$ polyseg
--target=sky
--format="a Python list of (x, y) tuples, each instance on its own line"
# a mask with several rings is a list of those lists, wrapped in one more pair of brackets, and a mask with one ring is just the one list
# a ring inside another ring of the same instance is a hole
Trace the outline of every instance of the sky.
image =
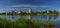
[(60, 11), (60, 0), (0, 0), (0, 12), (4, 12), (15, 11), (19, 11), (21, 8), (22, 11), (26, 11), (30, 8), (34, 9), (33, 10), (33, 11), (37, 11), (46, 10), (55, 10)]

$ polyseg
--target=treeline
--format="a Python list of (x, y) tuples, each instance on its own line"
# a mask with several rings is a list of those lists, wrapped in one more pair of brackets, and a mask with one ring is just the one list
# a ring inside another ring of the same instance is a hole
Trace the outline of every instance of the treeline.
[(13, 11), (11, 12), (6, 13), (8, 12), (2, 13), (0, 13), (0, 15), (35, 15), (40, 14), (38, 15), (43, 14), (59, 14), (59, 12), (55, 10), (49, 10), (47, 11), (35, 12), (32, 11), (31, 13), (23, 12), (18, 12), (20, 13), (16, 12)]

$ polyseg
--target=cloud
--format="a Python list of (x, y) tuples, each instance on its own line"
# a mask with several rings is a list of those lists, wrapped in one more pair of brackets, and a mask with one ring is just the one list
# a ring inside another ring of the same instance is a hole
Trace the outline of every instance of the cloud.
[(50, 6), (42, 5), (36, 5), (24, 4), (19, 4), (21, 5), (17, 5), (7, 6), (8, 7), (28, 7), (39, 8), (39, 7), (44, 8), (48, 7)]

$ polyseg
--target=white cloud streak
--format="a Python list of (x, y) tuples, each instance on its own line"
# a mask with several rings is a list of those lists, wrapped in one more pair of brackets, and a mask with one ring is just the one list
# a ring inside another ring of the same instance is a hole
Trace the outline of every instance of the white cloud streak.
[(9, 7), (40, 7), (45, 8), (50, 6), (42, 5), (37, 5), (39, 6), (35, 5), (31, 5), (21, 4), (23, 5), (18, 5), (6, 6)]

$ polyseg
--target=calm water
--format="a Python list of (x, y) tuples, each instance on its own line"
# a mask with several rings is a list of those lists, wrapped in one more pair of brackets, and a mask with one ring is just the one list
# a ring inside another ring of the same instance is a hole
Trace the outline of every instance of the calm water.
[(14, 16), (8, 15), (0, 15), (0, 18), (4, 18), (12, 20), (14, 20), (14, 21), (19, 19), (20, 18), (30, 19), (34, 20), (38, 20), (45, 21), (50, 20), (54, 22), (57, 28), (60, 28), (60, 16), (32, 16), (28, 15), (24, 16), (23, 14), (23, 16), (15, 15)]

